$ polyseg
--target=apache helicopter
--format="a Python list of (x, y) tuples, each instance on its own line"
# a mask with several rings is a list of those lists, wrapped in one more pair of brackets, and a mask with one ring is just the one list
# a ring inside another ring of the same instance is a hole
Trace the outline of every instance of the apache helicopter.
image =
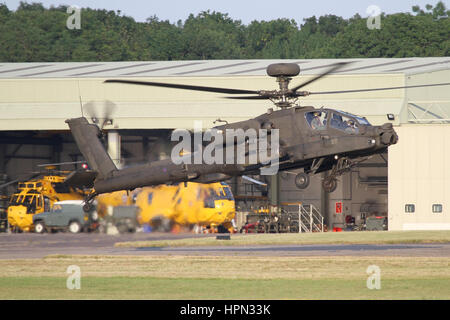
[[(152, 86), (220, 93), (236, 95), (226, 98), (235, 99), (252, 99), (271, 100), (279, 110), (270, 109), (265, 113), (249, 120), (217, 126), (212, 128), (223, 134), (229, 129), (257, 130), (264, 128), (269, 136), (279, 128), (279, 148), (276, 155), (279, 171), (303, 168), (304, 172), (298, 173), (295, 180), (298, 188), (302, 189), (308, 187), (310, 180), (310, 175), (331, 170), (321, 184), (326, 192), (335, 191), (337, 184), (337, 177), (372, 155), (385, 152), (390, 145), (397, 143), (398, 137), (391, 123), (386, 123), (381, 126), (372, 126), (365, 118), (337, 110), (301, 106), (296, 103), (298, 98), (310, 95), (388, 90), (445, 85), (450, 84), (432, 84), (398, 87), (361, 89), (340, 91), (312, 92), (298, 90), (343, 67), (347, 63), (337, 63), (325, 72), (290, 89), (289, 82), (300, 73), (299, 65), (290, 63), (278, 63), (267, 66), (267, 75), (276, 78), (279, 85), (279, 90), (264, 90), (258, 91), (142, 81), (109, 79), (104, 83), (111, 83)], [(242, 164), (224, 164), (225, 162), (214, 164), (199, 163), (195, 161), (177, 164), (170, 159), (162, 160), (118, 170), (100, 142), (101, 130), (94, 124), (90, 124), (85, 117), (66, 120), (81, 152), (92, 169), (98, 173), (93, 184), (95, 190), (86, 200), (86, 209), (88, 209), (91, 201), (98, 194), (121, 190), (132, 190), (138, 187), (186, 182), (212, 183), (229, 179), (234, 176), (257, 174), (267, 164), (262, 162), (248, 164), (249, 151), (246, 146), (246, 162)], [(248, 144), (248, 139), (241, 139), (230, 144), (220, 144), (224, 151)], [(187, 156), (194, 158), (194, 151)]]

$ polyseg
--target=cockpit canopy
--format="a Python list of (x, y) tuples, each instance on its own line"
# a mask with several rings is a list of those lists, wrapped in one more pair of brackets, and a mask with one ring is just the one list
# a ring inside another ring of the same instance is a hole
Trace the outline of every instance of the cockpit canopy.
[(325, 130), (329, 127), (352, 134), (358, 133), (360, 125), (370, 125), (367, 119), (345, 112), (333, 110), (325, 109), (321, 109), (304, 113), (307, 122), (312, 130)]

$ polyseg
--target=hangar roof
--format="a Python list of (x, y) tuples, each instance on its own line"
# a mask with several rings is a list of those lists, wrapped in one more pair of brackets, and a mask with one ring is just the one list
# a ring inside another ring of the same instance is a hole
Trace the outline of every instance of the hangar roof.
[(341, 59), (315, 59), (251, 60), (207, 60), (185, 61), (144, 61), (122, 62), (50, 62), (28, 63), (0, 63), (0, 78), (73, 78), (136, 77), (146, 77), (171, 76), (176, 77), (191, 76), (235, 76), (265, 76), (267, 65), (281, 61), (300, 64), (301, 74), (318, 74), (324, 71), (333, 64), (339, 62), (352, 62), (344, 68), (335, 72), (341, 74), (373, 74), (392, 73), (409, 74), (423, 73), (440, 70), (450, 69), (450, 57), (433, 57), (429, 58), (367, 58)]
[[(0, 131), (15, 130), (67, 130), (66, 119), (90, 114), (98, 117), (110, 109), (114, 109), (114, 129), (125, 129), (191, 128), (195, 120), (204, 121), (204, 127), (211, 127), (218, 118), (231, 122), (244, 120), (261, 114), (274, 105), (270, 101), (242, 100), (229, 100), (222, 94), (154, 87), (133, 86), (103, 82), (107, 78), (139, 78), (144, 80), (180, 83), (228, 88), (245, 88), (250, 90), (277, 89), (276, 80), (266, 75), (266, 68), (270, 63), (287, 62), (298, 63), (302, 71), (295, 83), (299, 83), (325, 71), (336, 62), (353, 62), (331, 75), (308, 85), (307, 90), (314, 92), (446, 83), (450, 74), (450, 56), (429, 58), (376, 58), (293, 60), (228, 60), (109, 62), (39, 63), (0, 63)], [(297, 102), (303, 106), (324, 106), (366, 116), (373, 125), (385, 123), (387, 114), (395, 115), (394, 124), (425, 123), (450, 123), (450, 90), (444, 86), (435, 87), (306, 96)]]

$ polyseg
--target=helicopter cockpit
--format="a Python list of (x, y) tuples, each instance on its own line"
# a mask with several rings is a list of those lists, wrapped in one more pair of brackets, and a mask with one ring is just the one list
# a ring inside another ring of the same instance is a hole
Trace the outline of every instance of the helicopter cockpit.
[(328, 119), (330, 119), (329, 123), (330, 127), (351, 134), (355, 134), (359, 133), (359, 129), (360, 125), (370, 125), (370, 123), (364, 118), (353, 115), (345, 112), (333, 110), (317, 110), (305, 113), (306, 119), (311, 129), (316, 130), (323, 130), (327, 129)]

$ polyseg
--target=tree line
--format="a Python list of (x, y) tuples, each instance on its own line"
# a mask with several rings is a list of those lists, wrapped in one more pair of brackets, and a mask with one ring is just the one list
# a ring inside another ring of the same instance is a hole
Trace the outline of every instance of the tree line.
[(123, 61), (177, 60), (232, 59), (299, 59), (322, 58), (353, 58), (450, 56), (450, 12), (442, 2), (422, 8), (415, 6), (408, 12), (380, 16), (381, 25), (379, 29), (368, 29), (367, 20), (357, 14), (348, 19), (333, 15), (306, 18), (299, 26), (295, 20), (279, 19), (268, 21), (253, 21), (247, 25), (230, 17), (225, 13), (205, 11), (196, 15), (192, 14), (184, 21), (173, 23), (151, 16), (144, 22), (137, 22), (119, 11), (97, 10), (86, 8), (81, 9), (81, 29), (67, 29), (68, 6), (46, 8), (40, 3), (21, 3), (16, 10), (11, 10), (4, 4), (0, 4), (0, 62), (30, 62)]

